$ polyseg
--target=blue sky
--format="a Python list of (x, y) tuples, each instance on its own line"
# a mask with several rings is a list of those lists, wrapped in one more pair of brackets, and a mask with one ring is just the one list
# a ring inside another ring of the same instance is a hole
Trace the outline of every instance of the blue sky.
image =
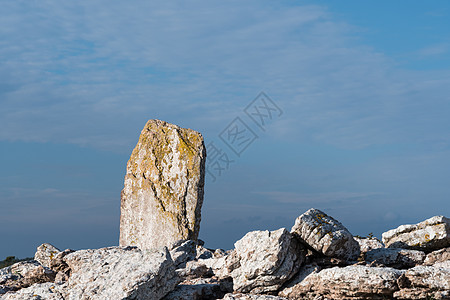
[[(253, 129), (259, 137), (238, 157), (228, 152), (234, 163), (214, 182), (208, 177), (200, 237), (211, 247), (232, 248), (234, 242), (251, 230), (290, 228), (296, 217), (311, 207), (322, 209), (339, 220), (355, 234), (381, 233), (402, 224), (414, 223), (435, 215), (449, 215), (450, 177), (450, 98), (450, 4), (446, 1), (379, 1), (371, 3), (359, 1), (202, 1), (160, 3), (144, 1), (125, 2), (119, 1), (4, 1), (0, 13), (0, 233), (0, 258), (10, 255), (31, 256), (40, 243), (49, 242), (60, 248), (92, 248), (118, 244), (120, 195), (127, 160), (147, 119), (157, 118), (202, 132), (206, 143), (214, 141), (226, 150), (218, 135), (234, 118), (239, 117)], [(262, 131), (244, 114), (244, 109), (262, 90), (284, 111)]]

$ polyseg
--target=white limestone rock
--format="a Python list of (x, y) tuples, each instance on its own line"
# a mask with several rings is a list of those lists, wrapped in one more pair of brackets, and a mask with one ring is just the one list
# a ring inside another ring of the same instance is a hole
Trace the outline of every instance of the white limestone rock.
[(178, 240), (197, 240), (200, 226), (201, 214), (201, 209), (203, 201), (206, 152), (202, 135), (190, 129), (186, 129), (158, 120), (149, 120), (145, 126), (127, 164), (127, 170), (121, 197), (120, 238), (120, 246), (137, 246), (142, 249), (154, 249), (164, 246), (168, 247)]
[(424, 261), (424, 265), (434, 265), (435, 263), (439, 263), (443, 262), (450, 261), (450, 247), (449, 247), (434, 251), (428, 254), (427, 255)]
[(278, 295), (284, 297), (294, 297), (298, 295), (298, 291), (296, 287), (299, 284), (306, 278), (310, 275), (314, 273), (318, 273), (322, 268), (313, 262), (312, 264), (304, 265), (296, 275), (283, 286)]
[(423, 251), (405, 249), (397, 248), (380, 248), (378, 249), (374, 249), (370, 251), (365, 254), (365, 261), (373, 265), (382, 265), (401, 269), (406, 268), (410, 268), (423, 263), (426, 255)]
[(235, 243), (235, 249), (231, 254), (226, 257), (224, 270), (233, 278), (233, 289), (238, 292), (251, 293), (264, 293), (277, 290), (298, 271), (305, 258), (305, 254), (301, 245), (285, 228), (274, 231), (255, 231), (247, 233), (243, 238)]
[(360, 253), (360, 246), (353, 236), (341, 223), (319, 210), (312, 208), (297, 218), (294, 225), (291, 230), (291, 233), (297, 236), (303, 241), (315, 250), (327, 256), (340, 258), (347, 260), (356, 260)]
[(184, 267), (176, 270), (177, 275), (181, 278), (186, 280), (205, 277), (212, 277), (214, 274), (211, 268), (204, 264), (203, 262), (199, 261), (188, 261)]
[(181, 241), (181, 243), (170, 250), (170, 254), (175, 266), (178, 268), (185, 266), (188, 261), (191, 261), (195, 259), (197, 254), (196, 251), (197, 246), (195, 242), (196, 241), (189, 240), (185, 241)]
[(398, 283), (400, 290), (394, 293), (394, 297), (401, 299), (450, 299), (450, 269), (436, 266), (417, 266), (408, 270), (398, 279)]
[(42, 265), (46, 267), (50, 267), (50, 263), (60, 251), (59, 249), (48, 243), (45, 243), (37, 247), (37, 250), (35, 254), (34, 259), (40, 263)]
[(384, 246), (382, 242), (375, 238), (366, 238), (354, 237), (354, 238), (358, 243), (359, 244), (361, 253), (366, 253), (374, 249), (384, 248)]
[(150, 299), (155, 300), (160, 299), (173, 290), (180, 280), (176, 277), (174, 265), (167, 248), (157, 251), (141, 250), (135, 247), (110, 247), (106, 248), (82, 250), (66, 255), (64, 259), (71, 271), (65, 292), (64, 299), (84, 299)]
[(173, 291), (163, 298), (163, 300), (194, 300), (215, 299), (219, 299), (223, 297), (226, 293), (232, 291), (232, 282), (224, 282), (215, 278), (198, 278), (181, 282)]
[(28, 287), (36, 283), (42, 283), (54, 281), (56, 273), (48, 268), (43, 266), (35, 261), (21, 261), (23, 262), (18, 262), (8, 267), (0, 269), (0, 287), (1, 293), (5, 293), (9, 291), (15, 291), (24, 288)]
[(281, 291), (280, 294), (290, 299), (316, 299), (316, 297), (323, 297), (318, 299), (376, 299), (391, 298), (394, 292), (398, 290), (397, 279), (402, 275), (404, 271), (391, 268), (385, 268), (371, 267), (359, 265), (355, 265), (342, 268), (336, 267), (321, 270), (320, 272), (313, 271), (297, 284), (289, 287), (285, 290)]
[(199, 258), (198, 263), (204, 265), (212, 271), (214, 275), (220, 278), (225, 278), (230, 276), (230, 274), (226, 265), (226, 262), (229, 255), (225, 255), (225, 256), (216, 257), (212, 257), (207, 259), (200, 259)]
[(61, 294), (62, 287), (56, 284), (52, 283), (41, 283), (39, 284), (35, 284), (29, 287), (21, 289), (16, 292), (6, 294), (1, 297), (2, 300), (61, 300), (65, 300), (62, 293)]
[(413, 249), (425, 251), (431, 251), (436, 250), (450, 246), (450, 220), (443, 216), (435, 216), (417, 224), (409, 225), (402, 225), (395, 229), (390, 230), (382, 234), (383, 243), (388, 247), (397, 248)]

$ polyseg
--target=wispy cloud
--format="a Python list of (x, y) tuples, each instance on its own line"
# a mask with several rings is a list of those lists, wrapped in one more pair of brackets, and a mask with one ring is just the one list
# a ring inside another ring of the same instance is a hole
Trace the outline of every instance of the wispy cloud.
[(436, 45), (431, 45), (425, 48), (420, 49), (417, 53), (418, 53), (419, 56), (427, 57), (432, 56), (438, 56), (446, 54), (449, 52), (450, 48), (448, 44), (434, 44)]
[[(305, 137), (345, 147), (355, 148), (413, 137), (419, 128), (440, 119), (444, 100), (438, 98), (449, 91), (448, 73), (407, 73), (398, 68), (395, 62), (384, 55), (354, 41), (358, 31), (347, 24), (335, 20), (325, 8), (318, 6), (297, 6), (285, 7), (267, 2), (210, 2), (196, 1), (186, 4), (138, 2), (134, 4), (95, 2), (58, 3), (48, 2), (13, 2), (6, 4), (1, 13), (1, 41), (0, 55), (3, 59), (0, 68), (1, 87), (0, 140), (57, 141), (127, 152), (147, 118), (161, 118), (209, 133), (220, 127), (260, 91), (264, 90), (277, 99), (287, 112), (284, 123), (287, 128), (280, 130), (288, 136)], [(423, 100), (425, 95), (434, 102), (433, 107)], [(446, 131), (431, 134), (449, 136)]]

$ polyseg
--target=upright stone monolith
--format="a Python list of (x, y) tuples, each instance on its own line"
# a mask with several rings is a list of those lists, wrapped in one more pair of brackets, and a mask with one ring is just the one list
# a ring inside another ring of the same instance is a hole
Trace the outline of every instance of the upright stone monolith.
[(169, 245), (181, 239), (190, 239), (197, 240), (199, 232), (204, 191), (204, 183), (206, 152), (202, 135), (194, 130), (181, 128), (175, 125), (159, 120), (149, 120), (143, 130), (127, 164), (127, 170), (124, 183), (124, 188), (121, 195), (120, 246), (137, 246), (142, 249), (151, 249)]

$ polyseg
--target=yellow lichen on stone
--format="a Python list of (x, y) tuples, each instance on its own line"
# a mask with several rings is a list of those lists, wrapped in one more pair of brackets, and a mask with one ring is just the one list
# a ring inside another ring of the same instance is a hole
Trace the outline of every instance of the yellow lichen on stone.
[[(125, 186), (122, 194), (121, 215), (121, 244), (126, 244), (127, 236), (131, 239), (132, 232), (136, 233), (134, 228), (125, 229), (134, 217), (139, 224), (141, 234), (137, 242), (138, 247), (141, 243), (139, 239), (154, 238), (153, 231), (164, 230), (169, 232), (174, 230), (178, 231), (179, 239), (191, 238), (196, 239), (198, 234), (200, 217), (200, 210), (203, 200), (204, 166), (206, 156), (203, 141), (202, 135), (190, 129), (186, 129), (158, 120), (149, 120), (142, 131), (137, 144), (130, 157), (127, 167), (127, 174), (125, 178)], [(158, 238), (162, 240), (169, 239), (171, 233)], [(142, 211), (159, 217), (146, 217)], [(139, 216), (133, 216), (133, 211), (141, 211)]]

